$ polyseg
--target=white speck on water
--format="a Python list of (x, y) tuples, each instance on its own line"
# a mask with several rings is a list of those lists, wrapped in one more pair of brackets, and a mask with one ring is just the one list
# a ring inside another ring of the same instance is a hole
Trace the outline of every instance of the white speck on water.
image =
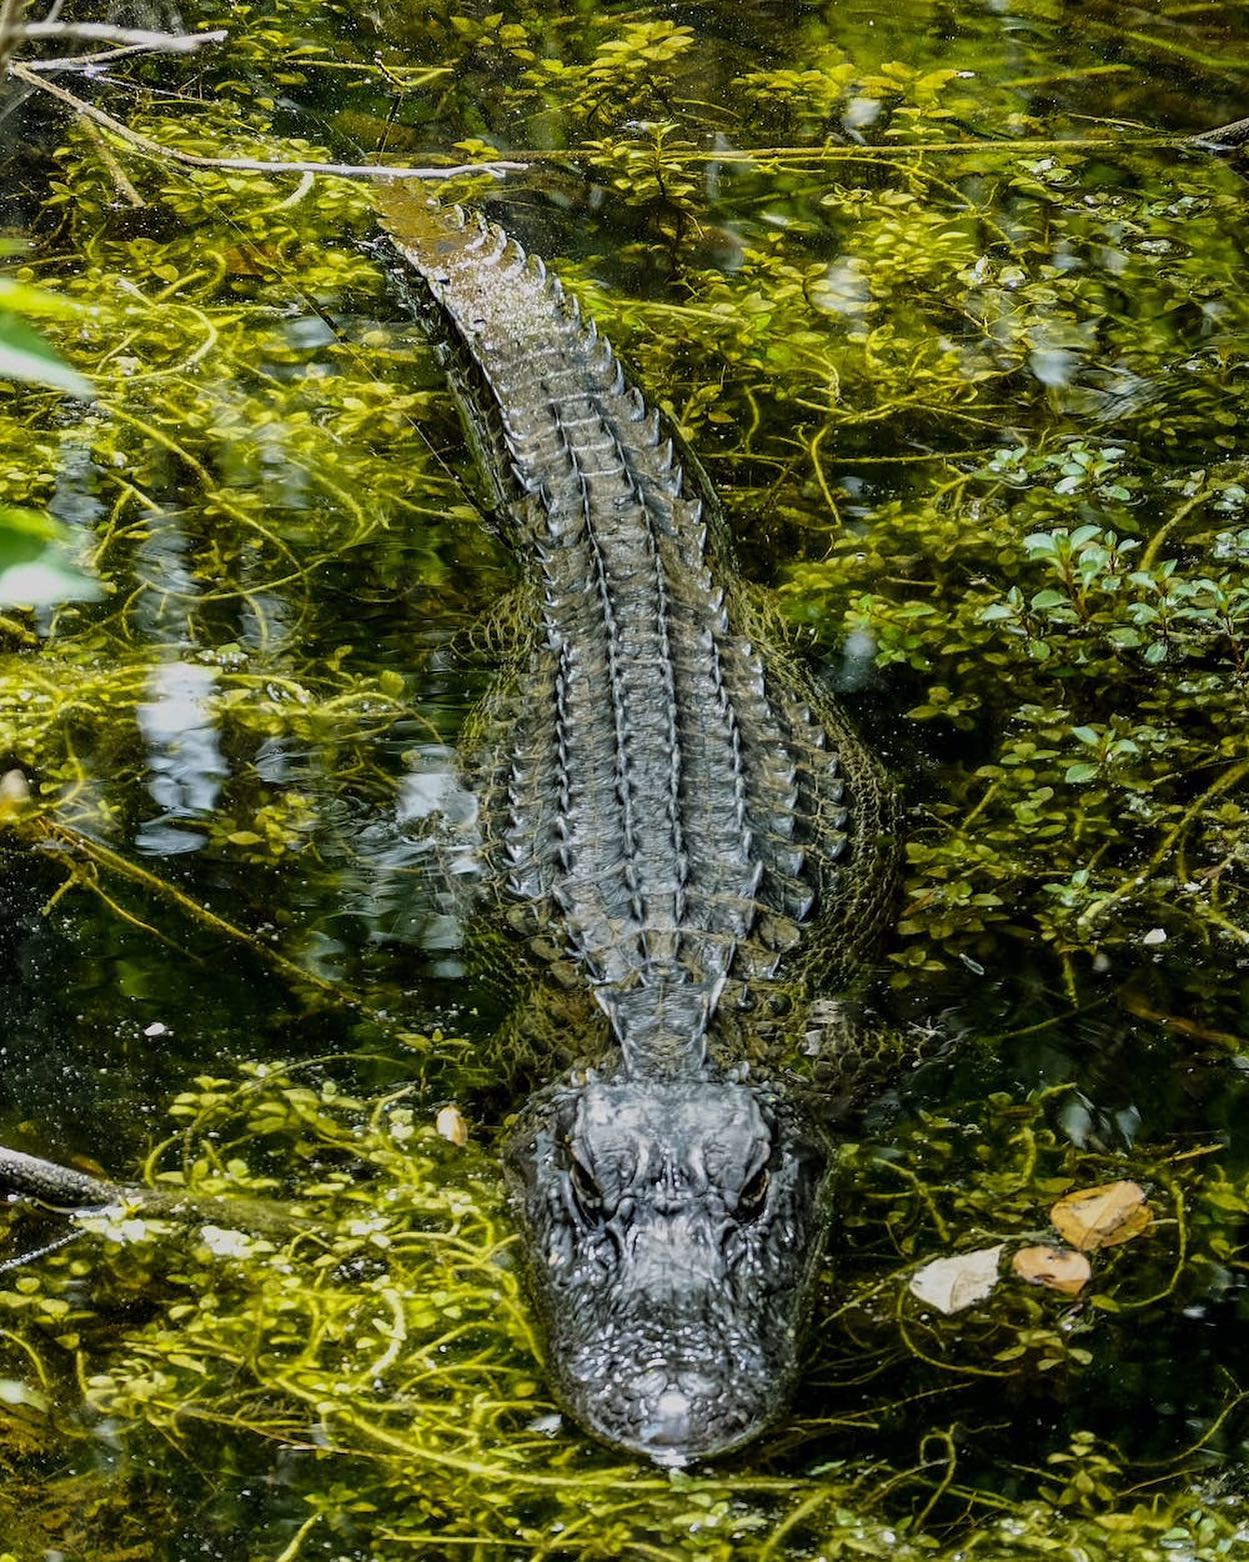
[(1081, 361), (1080, 355), (1064, 348), (1037, 348), (1029, 354), (1029, 367), (1036, 378), (1043, 384), (1054, 387), (1068, 385)]
[(861, 129), (871, 125), (878, 117), (882, 108), (881, 100), (868, 97), (859, 97), (850, 103), (843, 117), (843, 127), (848, 130)]
[(206, 1225), (201, 1228), (201, 1240), (214, 1256), (221, 1257), (246, 1258), (252, 1252), (252, 1240), (242, 1232), (218, 1227), (213, 1225)]

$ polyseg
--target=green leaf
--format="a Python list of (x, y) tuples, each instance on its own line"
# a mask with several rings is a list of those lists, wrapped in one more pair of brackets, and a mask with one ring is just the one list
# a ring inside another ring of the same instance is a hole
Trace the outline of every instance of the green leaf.
[(15, 379), (63, 390), (85, 399), (93, 398), (94, 392), (88, 381), (60, 358), (44, 340), (21, 322), (12, 317), (0, 318), (0, 378)]
[(1093, 764), (1080, 762), (1070, 765), (1065, 771), (1064, 780), (1069, 783), (1080, 784), (1091, 780), (1097, 777), (1099, 773), (1099, 767)]
[(52, 518), (41, 513), (22, 508), (0, 505), (0, 572), (36, 559), (48, 543), (59, 538), (61, 532)]
[(31, 510), (0, 505), (0, 606), (38, 607), (73, 600), (93, 600), (101, 595), (101, 585), (74, 564), (60, 544), (64, 532), (51, 517)]
[(81, 314), (84, 310), (81, 304), (62, 295), (39, 288), (6, 276), (0, 276), (0, 310), (19, 313), (28, 316), (63, 317)]

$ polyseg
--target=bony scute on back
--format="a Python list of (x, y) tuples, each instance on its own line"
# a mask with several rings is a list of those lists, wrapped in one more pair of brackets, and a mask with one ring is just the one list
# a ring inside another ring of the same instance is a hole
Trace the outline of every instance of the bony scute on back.
[(382, 196), (399, 285), (427, 322), (486, 477), (541, 606), (511, 666), (501, 674), (460, 760), (480, 797), (484, 875), (499, 901), (523, 906), (538, 935), (529, 941), (583, 984), (588, 1031), (582, 1038), (599, 1071), (541, 1089), (524, 1109), (506, 1156), (531, 1293), (544, 1334), (549, 1373), (565, 1405), (595, 1435), (673, 1465), (727, 1451), (761, 1431), (785, 1404), (798, 1370), (801, 1331), (819, 1262), (827, 1156), (788, 1076), (784, 1049), (762, 1023), (764, 990), (783, 994), (794, 1016), (814, 972), (851, 973), (886, 909), (896, 842), (893, 791), (840, 712), (759, 621), (737, 580), (715, 494), (600, 336), (546, 270), (500, 228), (405, 190)]

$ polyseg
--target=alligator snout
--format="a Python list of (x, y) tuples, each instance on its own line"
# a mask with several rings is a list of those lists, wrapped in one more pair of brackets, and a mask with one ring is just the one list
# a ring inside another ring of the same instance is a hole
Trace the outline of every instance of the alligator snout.
[(542, 1093), (529, 1104), (507, 1158), (524, 1243), (528, 1281), (545, 1334), (549, 1366), (560, 1396), (579, 1421), (604, 1439), (672, 1466), (724, 1452), (760, 1433), (784, 1401), (797, 1370), (801, 1331), (816, 1271), (823, 1226), (820, 1195), (826, 1168), (825, 1152), (796, 1109), (772, 1089), (710, 1077), (642, 1082), (625, 1077)]
[(715, 1226), (724, 1223), (682, 1211), (666, 1217), (656, 1214), (639, 1230), (635, 1216), (629, 1223), (619, 1222), (624, 1253), (621, 1279), (640, 1304), (647, 1299), (664, 1306), (683, 1294), (695, 1293), (727, 1283), (729, 1275), (717, 1242)]

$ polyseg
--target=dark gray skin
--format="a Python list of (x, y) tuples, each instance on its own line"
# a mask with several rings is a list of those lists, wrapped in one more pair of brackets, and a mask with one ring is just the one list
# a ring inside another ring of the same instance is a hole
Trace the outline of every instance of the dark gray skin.
[(670, 1466), (725, 1453), (757, 1435), (786, 1401), (798, 1369), (800, 1341), (818, 1264), (824, 1224), (821, 1205), (827, 1162), (824, 1146), (791, 1106), (766, 1087), (710, 1077), (647, 1084), (617, 1077), (554, 1088), (531, 1101), (507, 1151), (507, 1170), (525, 1227), (530, 1288), (544, 1321), (556, 1388), (579, 1421), (604, 1440)]
[[(752, 1024), (769, 983), (800, 1016), (804, 951), (843, 982), (886, 910), (894, 840), (891, 790), (839, 714), (761, 627), (740, 590), (723, 519), (706, 478), (564, 290), (501, 229), (397, 188), (381, 196), (396, 284), (420, 311), (462, 411), (500, 532), (511, 541), (531, 581), (532, 605), (483, 710), (460, 747), (465, 781), (479, 795), (483, 874), (509, 928), (563, 983), (580, 982), (600, 1012), (583, 1043), (598, 1072), (536, 1094), (506, 1153), (526, 1269), (555, 1389), (573, 1416), (602, 1439), (671, 1465), (727, 1451), (750, 1439), (780, 1412), (792, 1387), (821, 1244), (826, 1153), (785, 1080), (783, 1055)], [(539, 1031), (546, 1019), (540, 980), (532, 1011)]]

